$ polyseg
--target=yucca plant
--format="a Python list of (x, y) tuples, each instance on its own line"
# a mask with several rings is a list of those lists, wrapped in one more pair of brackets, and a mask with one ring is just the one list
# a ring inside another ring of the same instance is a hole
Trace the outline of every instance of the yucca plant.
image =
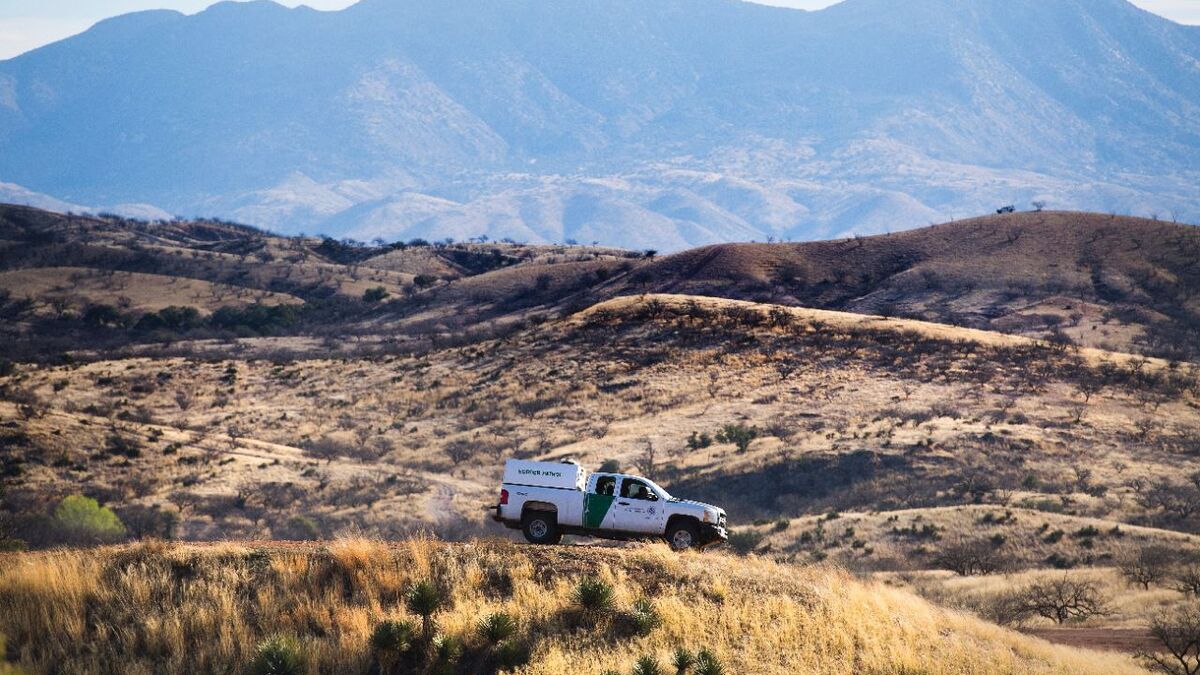
[(635, 664), (632, 675), (663, 675), (661, 666), (654, 656), (648, 655), (639, 658)]
[(614, 603), (614, 590), (611, 585), (597, 578), (589, 577), (581, 580), (575, 589), (574, 598), (575, 603), (588, 613), (593, 615), (612, 610)]
[(517, 632), (517, 624), (513, 617), (504, 613), (492, 613), (481, 619), (477, 625), (477, 634), (487, 643), (494, 646), (512, 637)]
[(675, 668), (677, 675), (686, 675), (687, 672), (696, 662), (695, 656), (690, 651), (682, 647), (678, 647), (674, 652), (672, 658), (671, 665)]
[(250, 675), (304, 675), (307, 671), (307, 661), (306, 656), (297, 640), (289, 636), (275, 635), (259, 643), (249, 669)]
[(458, 669), (458, 663), (463, 651), (463, 644), (457, 637), (446, 635), (440, 635), (432, 643), (431, 648), (432, 670), (433, 675), (454, 675)]
[(641, 598), (634, 603), (633, 610), (631, 615), (634, 632), (639, 636), (646, 637), (655, 629), (661, 625), (661, 618), (653, 604), (649, 599)]
[(718, 658), (711, 652), (706, 649), (701, 649), (697, 654), (695, 660), (695, 675), (725, 675), (725, 669)]
[(395, 667), (401, 657), (411, 649), (415, 632), (415, 628), (411, 622), (399, 620), (385, 620), (376, 626), (372, 634), (370, 642), (381, 668), (386, 672)]
[(409, 611), (421, 617), (422, 621), (422, 633), (424, 641), (428, 643), (432, 640), (434, 631), (434, 616), (442, 607), (444, 603), (444, 597), (441, 591), (433, 584), (427, 581), (421, 581), (410, 588), (406, 594), (405, 599), (406, 606)]

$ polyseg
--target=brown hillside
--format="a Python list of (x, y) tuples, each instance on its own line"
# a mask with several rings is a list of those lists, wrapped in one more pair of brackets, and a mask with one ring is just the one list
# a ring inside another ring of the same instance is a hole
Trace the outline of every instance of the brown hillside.
[(705, 247), (667, 257), (636, 272), (622, 292), (650, 291), (715, 296), (915, 318), (1033, 336), (1046, 336), (1060, 330), (1081, 344), (1123, 351), (1146, 350), (1168, 356), (1196, 357), (1200, 341), (1200, 228), (1157, 221), (1086, 213), (1040, 212), (984, 217), (895, 234), (836, 241), (789, 244), (733, 244)]
[[(528, 653), (502, 672), (524, 675), (627, 673), (642, 656), (668, 663), (675, 648), (708, 649), (731, 675), (877, 675), (918, 672), (933, 675), (1125, 675), (1145, 672), (1126, 656), (1059, 647), (929, 604), (906, 592), (855, 579), (834, 569), (782, 565), (715, 554), (677, 556), (661, 545), (619, 550), (577, 547), (541, 548), (492, 543), (447, 546), (420, 539), (391, 544), (352, 539), (321, 545), (134, 546), (91, 551), (0, 554), (0, 631), (11, 638), (10, 654), (37, 672), (144, 673), (245, 672), (260, 641), (276, 633), (293, 636), (315, 673), (374, 674), (386, 653), (372, 647), (371, 632), (385, 619), (421, 621), (404, 610), (404, 594), (417, 583), (432, 582), (446, 600), (434, 615), (437, 632), (461, 646), (433, 672), (494, 673), (488, 657), (497, 651), (476, 630), (481, 618), (501, 611), (516, 621), (510, 641)], [(612, 588), (612, 608), (589, 616), (572, 596), (584, 579), (601, 581)], [(408, 662), (424, 648), (418, 639), (396, 672), (430, 672)], [(632, 617), (636, 608), (657, 618), (650, 627), (635, 628)]]

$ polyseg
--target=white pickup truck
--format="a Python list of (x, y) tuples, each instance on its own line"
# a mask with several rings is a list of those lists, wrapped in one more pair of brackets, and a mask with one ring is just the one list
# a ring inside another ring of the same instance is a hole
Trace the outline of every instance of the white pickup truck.
[(536, 544), (557, 544), (564, 534), (614, 539), (664, 538), (674, 550), (700, 549), (727, 541), (725, 510), (707, 504), (676, 499), (655, 483), (645, 478), (623, 474), (597, 473), (589, 475), (579, 464), (507, 460), (499, 502), (494, 508), (494, 519), (513, 529), (521, 528), (527, 540)]

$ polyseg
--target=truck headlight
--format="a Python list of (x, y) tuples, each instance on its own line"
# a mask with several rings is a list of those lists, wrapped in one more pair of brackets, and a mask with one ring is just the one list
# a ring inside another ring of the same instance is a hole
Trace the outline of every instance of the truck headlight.
[(705, 510), (704, 515), (704, 523), (717, 524), (719, 521), (719, 515), (716, 511), (710, 510)]

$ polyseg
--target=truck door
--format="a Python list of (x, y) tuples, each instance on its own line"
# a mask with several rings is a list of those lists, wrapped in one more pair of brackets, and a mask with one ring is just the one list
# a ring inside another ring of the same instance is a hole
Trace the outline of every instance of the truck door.
[(643, 533), (662, 533), (664, 528), (664, 518), (663, 505), (657, 494), (642, 480), (626, 477), (622, 481), (614, 509), (616, 528), (623, 531)]
[(591, 477), (584, 499), (583, 527), (593, 529), (617, 529), (614, 520), (613, 506), (616, 494), (617, 480), (615, 476), (599, 474)]

